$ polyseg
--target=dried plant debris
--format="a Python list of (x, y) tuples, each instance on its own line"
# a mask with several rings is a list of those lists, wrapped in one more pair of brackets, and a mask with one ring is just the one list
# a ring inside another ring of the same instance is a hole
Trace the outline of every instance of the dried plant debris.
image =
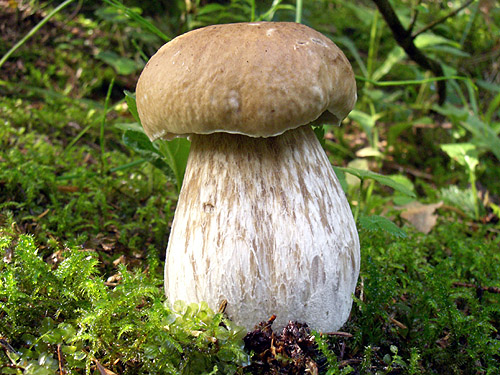
[(310, 329), (307, 324), (290, 321), (281, 332), (273, 332), (272, 325), (277, 316), (273, 315), (268, 321), (264, 321), (260, 323), (244, 337), (245, 349), (253, 353), (252, 364), (244, 369), (253, 374), (319, 374), (319, 366), (314, 359), (318, 356), (317, 346)]

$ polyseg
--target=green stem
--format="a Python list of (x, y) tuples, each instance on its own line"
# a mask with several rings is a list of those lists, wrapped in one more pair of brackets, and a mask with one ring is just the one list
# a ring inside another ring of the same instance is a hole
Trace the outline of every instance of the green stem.
[(19, 48), (31, 37), (42, 27), (56, 14), (75, 0), (67, 0), (61, 4), (53, 10), (42, 20), (34, 27), (17, 43), (0, 59), (0, 68), (11, 55)]
[(372, 25), (370, 33), (370, 40), (367, 65), (368, 77), (372, 77), (373, 71), (374, 62), (377, 48), (376, 46), (378, 23), (378, 18), (379, 12), (375, 10), (373, 17)]
[[(364, 205), (366, 210), (366, 207), (371, 199), (372, 194), (374, 189), (375, 183), (376, 182), (372, 180), (369, 185), (367, 189), (366, 188), (365, 200), (365, 204)], [(366, 212), (365, 213), (366, 215)]]
[(418, 80), (412, 80), (390, 81), (377, 81), (361, 76), (355, 75), (356, 80), (362, 81), (378, 86), (386, 87), (389, 86), (412, 85), (417, 85), (432, 82), (446, 80), (459, 80), (468, 81), (471, 79), (467, 77), (455, 76), (446, 76), (434, 77), (426, 79)]
[(296, 3), (296, 13), (295, 22), (297, 23), (301, 23), (302, 13), (303, 5), (303, 1), (301, 0), (297, 0)]
[(354, 219), (355, 223), (358, 223), (359, 214), (360, 212), (361, 200), (363, 195), (363, 191), (364, 179), (362, 178), (360, 178), (360, 186), (358, 190), (357, 205), (354, 211)]
[(113, 77), (109, 86), (108, 87), (107, 95), (106, 95), (104, 107), (104, 112), (101, 120), (100, 133), (100, 138), (101, 160), (101, 175), (103, 175), (106, 166), (105, 165), (105, 155), (104, 157), (105, 149), (105, 143), (104, 130), (106, 122), (106, 116), (108, 112), (109, 103), (111, 95), (112, 89), (114, 85), (115, 78)]
[(478, 220), (480, 215), (479, 214), (479, 202), (477, 190), (476, 185), (476, 179), (475, 172), (473, 169), (469, 169), (469, 179), (473, 196), (474, 204), (474, 208), (475, 220)]

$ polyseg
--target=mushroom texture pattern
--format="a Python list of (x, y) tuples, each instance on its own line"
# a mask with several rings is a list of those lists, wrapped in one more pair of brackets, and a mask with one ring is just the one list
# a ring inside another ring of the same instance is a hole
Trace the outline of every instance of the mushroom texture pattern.
[(348, 318), (359, 272), (360, 259), (358, 235), (348, 203), (328, 159), (309, 124), (326, 114), (337, 124), (353, 109), (356, 98), (356, 86), (351, 66), (337, 46), (321, 34), (301, 24), (260, 22), (211, 26), (187, 33), (164, 45), (151, 59), (142, 73), (137, 86), (138, 111), (146, 133), (153, 139), (189, 135), (193, 142), (170, 236), (165, 267), (165, 288), (168, 299), (195, 302), (206, 301), (214, 309), (226, 299), (228, 317), (249, 329), (258, 322), (276, 314), (276, 325), (282, 328), (290, 319), (306, 322), (314, 329), (325, 331), (337, 330)]

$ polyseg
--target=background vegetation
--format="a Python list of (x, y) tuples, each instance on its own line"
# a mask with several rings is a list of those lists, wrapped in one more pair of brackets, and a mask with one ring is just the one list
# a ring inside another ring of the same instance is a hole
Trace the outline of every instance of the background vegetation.
[[(0, 373), (9, 374), (305, 373), (350, 374), (496, 374), (500, 372), (500, 221), (500, 8), (495, 0), (455, 1), (375, 1), (313, 0), (304, 1), (200, 0), (143, 2), (131, 0), (75, 1), (58, 2), (0, 1), (0, 246)], [(341, 332), (311, 333), (299, 325), (274, 334), (264, 322), (256, 333), (264, 347), (250, 346), (247, 333), (204, 305), (166, 304), (162, 289), (162, 264), (189, 142), (151, 144), (141, 131), (134, 109), (135, 82), (146, 61), (163, 43), (186, 31), (209, 24), (250, 20), (301, 21), (331, 37), (345, 52), (356, 71), (359, 102), (342, 127), (316, 128), (350, 199), (360, 232), (362, 259), (361, 273), (351, 317)], [(383, 7), (389, 5), (410, 37), (394, 36)], [(442, 73), (423, 67), (407, 49), (410, 42), (427, 58), (437, 63)]]

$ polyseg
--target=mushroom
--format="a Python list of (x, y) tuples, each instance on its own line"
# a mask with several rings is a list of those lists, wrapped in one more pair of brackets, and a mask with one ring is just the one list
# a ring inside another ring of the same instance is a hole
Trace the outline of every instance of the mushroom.
[(276, 314), (275, 324), (281, 328), (290, 320), (305, 321), (314, 329), (326, 331), (339, 329), (348, 318), (359, 272), (360, 259), (358, 235), (349, 205), (328, 159), (309, 124), (325, 116), (337, 124), (352, 110), (356, 100), (356, 86), (352, 68), (343, 53), (330, 39), (304, 25), (284, 22), (258, 22), (209, 26), (181, 35), (160, 48), (147, 64), (137, 84), (137, 108), (144, 130), (151, 140), (189, 136), (192, 142), (185, 175), (170, 234), (165, 265), (165, 290), (169, 301), (207, 302), (213, 310), (227, 300), (227, 315), (237, 323), (251, 329), (255, 323)]

